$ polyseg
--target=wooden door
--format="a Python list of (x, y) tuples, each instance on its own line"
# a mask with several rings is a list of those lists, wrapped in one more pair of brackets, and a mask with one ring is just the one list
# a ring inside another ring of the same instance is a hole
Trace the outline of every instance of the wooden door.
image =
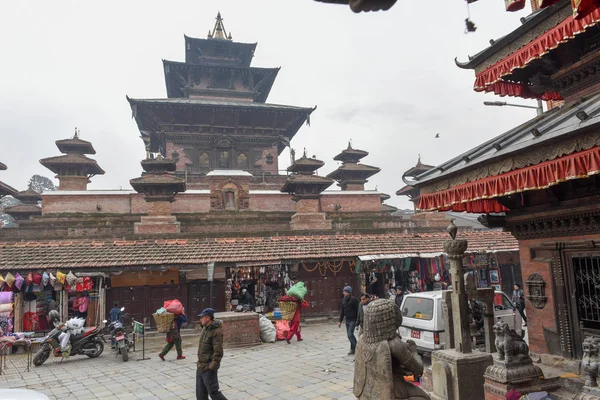
[(197, 319), (197, 315), (205, 308), (212, 307), (215, 311), (220, 312), (225, 310), (224, 297), (224, 281), (213, 281), (212, 296), (212, 301), (209, 301), (210, 293), (210, 282), (198, 280), (187, 283), (188, 289), (188, 299), (189, 315)]
[[(137, 321), (143, 321), (144, 317), (147, 317), (146, 303), (146, 299), (144, 291), (144, 287), (137, 287), (121, 287), (111, 288), (107, 290), (107, 302), (106, 306), (107, 314), (112, 309), (114, 301), (118, 301), (119, 307), (125, 307), (125, 313)], [(108, 315), (103, 317), (108, 319)]]

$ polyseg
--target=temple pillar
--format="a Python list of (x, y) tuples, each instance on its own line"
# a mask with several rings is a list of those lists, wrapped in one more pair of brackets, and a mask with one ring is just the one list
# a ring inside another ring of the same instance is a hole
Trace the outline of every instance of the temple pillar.
[(452, 292), (445, 308), (447, 309), (445, 316), (448, 321), (452, 321), (451, 326), (446, 326), (446, 330), (452, 329), (453, 332), (446, 335), (447, 340), (453, 337), (454, 349), (449, 348), (432, 352), (432, 377), (433, 389), (432, 400), (480, 400), (484, 398), (484, 382), (483, 373), (488, 366), (492, 365), (492, 355), (472, 349), (472, 345), (468, 304), (468, 295), (466, 289), (462, 260), (468, 245), (467, 240), (455, 239), (456, 227), (452, 223), (449, 229), (453, 239), (444, 243), (444, 249), (451, 261)]

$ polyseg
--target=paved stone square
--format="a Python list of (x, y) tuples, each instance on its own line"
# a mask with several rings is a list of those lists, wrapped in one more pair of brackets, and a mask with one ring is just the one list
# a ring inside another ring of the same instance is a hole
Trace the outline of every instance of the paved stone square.
[[(349, 346), (344, 327), (338, 328), (335, 322), (302, 327), (303, 341), (288, 345), (285, 341), (240, 349), (226, 349), (219, 375), (222, 390), (228, 399), (352, 399), (353, 357), (347, 355)], [(25, 358), (21, 355), (10, 355), (6, 375), (0, 376), (0, 387), (25, 388), (43, 392), (52, 399), (104, 399), (108, 398), (125, 399), (195, 399), (195, 362), (197, 358), (197, 336), (184, 336), (184, 350), (185, 360), (175, 361), (175, 348), (166, 357), (167, 361), (163, 362), (157, 356), (160, 347), (165, 342), (154, 340), (150, 343), (149, 360), (141, 361), (141, 352), (130, 353), (130, 361), (126, 363), (115, 357), (108, 346), (98, 359), (77, 356), (62, 362), (55, 361), (51, 358), (41, 367), (31, 367), (30, 372), (25, 372)]]

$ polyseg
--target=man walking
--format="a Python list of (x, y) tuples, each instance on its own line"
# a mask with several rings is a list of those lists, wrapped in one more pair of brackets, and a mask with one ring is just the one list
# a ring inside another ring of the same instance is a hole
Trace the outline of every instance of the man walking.
[(223, 354), (223, 332), (221, 327), (222, 321), (218, 320), (214, 321), (214, 309), (208, 308), (199, 313), (200, 321), (202, 326), (199, 343), (196, 382), (196, 400), (208, 400), (209, 398), (213, 400), (228, 400), (220, 391), (217, 374)]
[(364, 316), (364, 312), (368, 304), (370, 303), (371, 299), (371, 295), (367, 293), (363, 293), (360, 299), (360, 303), (361, 303), (359, 307), (357, 321), (356, 328), (359, 332), (359, 336), (362, 335), (363, 331), (364, 321), (365, 320)]
[(347, 335), (350, 342), (350, 351), (347, 355), (353, 355), (355, 352), (357, 341), (354, 332), (356, 326), (356, 322), (358, 314), (359, 302), (355, 297), (352, 297), (352, 289), (349, 285), (343, 288), (343, 300), (342, 298), (340, 317), (338, 327), (341, 327), (342, 321), (346, 320)]
[(519, 312), (524, 322), (524, 326), (527, 326), (527, 320), (525, 315), (524, 312), (525, 307), (524, 292), (521, 288), (519, 284), (514, 284), (513, 291), (512, 300), (515, 307)]
[(396, 286), (396, 295), (394, 300), (397, 307), (400, 309), (403, 301), (404, 296), (402, 287), (398, 286), (397, 288)]

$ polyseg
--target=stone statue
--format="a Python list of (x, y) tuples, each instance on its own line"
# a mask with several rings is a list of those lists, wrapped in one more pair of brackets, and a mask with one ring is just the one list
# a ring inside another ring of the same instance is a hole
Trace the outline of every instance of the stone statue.
[(524, 361), (525, 359), (529, 359), (529, 350), (528, 346), (522, 338), (502, 320), (500, 318), (497, 323), (494, 325), (493, 330), (496, 336), (495, 343), (498, 352), (499, 360), (504, 361), (507, 366), (514, 363), (518, 363)]
[(582, 345), (583, 353), (583, 357), (581, 363), (581, 371), (584, 376), (585, 380), (584, 386), (591, 387), (598, 387), (597, 380), (600, 365), (598, 359), (600, 347), (600, 337), (594, 336), (590, 336), (585, 338)]
[(413, 375), (420, 376), (423, 372), (423, 363), (416, 350), (416, 345), (411, 339), (405, 344), (397, 334), (397, 330), (402, 321), (401, 311), (391, 300), (379, 299), (370, 302), (365, 310), (364, 333), (359, 337), (356, 352), (353, 394), (361, 400), (430, 400), (429, 396), (420, 388), (404, 380), (404, 376)]

